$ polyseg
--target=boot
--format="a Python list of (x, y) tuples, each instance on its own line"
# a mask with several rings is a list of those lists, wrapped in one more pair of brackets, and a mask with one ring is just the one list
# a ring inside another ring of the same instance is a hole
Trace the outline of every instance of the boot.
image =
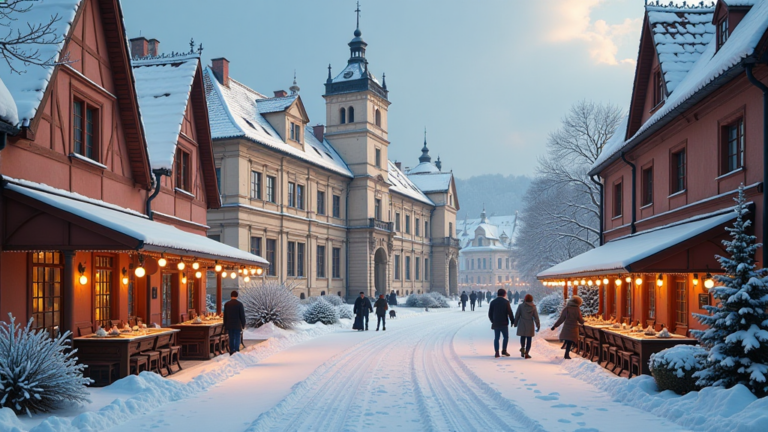
[(378, 326), (375, 331), (379, 331), (379, 330)]
[(386, 331), (386, 328), (384, 326), (383, 331)]
[(524, 348), (520, 348), (521, 357), (525, 357), (525, 352)]
[(524, 356), (525, 359), (531, 359), (532, 357), (530, 356), (528, 351), (525, 351)]
[(571, 359), (570, 355), (566, 354), (564, 357), (564, 359)]
[(506, 350), (502, 350), (502, 353), (500, 353), (504, 356), (509, 357), (510, 355)]
[(499, 358), (500, 356), (499, 352), (497, 350), (495, 353), (495, 358)]

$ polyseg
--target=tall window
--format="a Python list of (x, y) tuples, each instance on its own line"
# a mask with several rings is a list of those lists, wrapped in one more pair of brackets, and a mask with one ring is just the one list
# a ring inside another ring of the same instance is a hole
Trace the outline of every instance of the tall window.
[(98, 111), (83, 101), (75, 100), (73, 103), (73, 152), (80, 155), (94, 160), (98, 160), (97, 142), (98, 118)]
[(324, 215), (326, 214), (325, 205), (325, 192), (323, 191), (318, 191), (317, 194), (317, 214), (320, 215)]
[(221, 167), (217, 167), (216, 166), (215, 171), (217, 186), (220, 195), (221, 194), (223, 193), (222, 189), (221, 176), (222, 174)]
[(506, 258), (505, 261), (505, 268), (509, 270), (510, 262), (509, 258)]
[(161, 319), (163, 327), (169, 327), (172, 323), (172, 274), (168, 273), (162, 273), (161, 290)]
[(382, 167), (381, 162), (381, 149), (377, 149), (379, 148), (375, 149), (375, 165), (380, 168)]
[(425, 237), (429, 237), (430, 236), (429, 227), (429, 223), (430, 222), (426, 221), (424, 223), (424, 235)]
[(398, 233), (401, 230), (400, 215), (399, 211), (398, 213), (397, 211), (395, 214), (395, 229)]
[(726, 16), (718, 23), (717, 30), (717, 47), (718, 49), (727, 41), (729, 36), (729, 32), (728, 17)]
[(266, 239), (266, 254), (265, 259), (270, 263), (267, 272), (267, 276), (276, 276), (276, 239)]
[(261, 194), (261, 179), (262, 173), (255, 171), (251, 171), (251, 199), (261, 199), (262, 195)]
[(316, 272), (318, 278), (326, 278), (326, 258), (325, 253), (327, 247), (318, 245), (316, 255), (316, 268), (317, 268)]
[(478, 237), (477, 240), (477, 246), (483, 246), (483, 239), (482, 237)]
[(453, 238), (454, 234), (453, 233), (453, 223), (451, 222), (449, 222), (448, 227), (449, 225), (448, 233), (450, 238)]
[(677, 280), (675, 283), (676, 314), (676, 323), (687, 327), (688, 320), (687, 293), (685, 280)]
[(340, 218), (340, 199), (341, 197), (337, 195), (333, 195), (333, 201), (332, 205), (333, 217), (338, 218)]
[(420, 236), (420, 226), (421, 226), (419, 218), (415, 218), (415, 225), (414, 223), (415, 230), (415, 234), (416, 236)]
[(345, 108), (340, 108), (340, 124), (345, 124), (346, 122), (346, 112)]
[(290, 277), (295, 277), (296, 273), (296, 242), (287, 242), (287, 275)]
[(394, 255), (394, 279), (396, 280), (400, 280), (400, 255)]
[(296, 188), (296, 207), (303, 210), (305, 209), (304, 202), (305, 192), (304, 194), (305, 189), (305, 185), (297, 185)]
[(623, 198), (622, 193), (622, 183), (620, 182), (614, 185), (613, 190), (613, 217), (618, 217), (622, 215), (622, 209), (623, 205), (622, 198)]
[(299, 142), (301, 142), (301, 129), (300, 125), (292, 122), (290, 124), (290, 139)]
[(474, 270), (475, 268), (475, 263), (474, 259), (472, 259), (470, 260), (471, 266), (471, 270)]
[(375, 220), (380, 221), (381, 219), (381, 199), (375, 199), (375, 203), (374, 214)]
[(94, 299), (94, 316), (96, 325), (104, 327), (111, 318), (112, 293), (113, 289), (113, 266), (114, 258), (109, 256), (96, 256), (95, 263), (95, 269), (94, 286), (95, 290)]
[(650, 284), (648, 291), (648, 318), (655, 321), (656, 303), (656, 290), (654, 286)]
[(664, 78), (662, 73), (660, 69), (654, 72), (654, 106), (655, 106), (661, 103), (665, 100), (665, 87)]
[(296, 207), (296, 184), (292, 182), (288, 182), (288, 206), (291, 207)]
[(272, 176), (266, 176), (266, 198), (268, 202), (276, 203), (275, 195), (275, 191), (276, 177)]
[(355, 113), (354, 108), (350, 106), (348, 109), (348, 123), (354, 123), (355, 121)]
[(191, 191), (191, 177), (190, 154), (180, 148), (177, 148), (176, 155), (176, 187), (185, 191)]
[(381, 127), (381, 114), (379, 109), (376, 109), (375, 114), (375, 125), (379, 127)]
[(497, 263), (497, 267), (498, 269), (502, 269), (502, 258), (498, 258)]
[(642, 170), (642, 200), (641, 205), (645, 206), (653, 203), (653, 166)]
[(410, 215), (405, 215), (405, 232), (408, 234), (410, 234)]
[(341, 248), (332, 248), (332, 278), (340, 278), (341, 262), (340, 258), (341, 252)]
[(487, 269), (487, 258), (482, 258), (483, 267), (482, 265), (483, 270), (484, 269)]
[(305, 277), (304, 267), (305, 259), (304, 261), (305, 253), (305, 243), (297, 243), (297, 256), (296, 260), (297, 266), (297, 277)]
[(47, 329), (51, 335), (55, 335), (57, 329), (61, 324), (61, 313), (62, 303), (61, 286), (63, 266), (60, 252), (38, 252), (32, 254), (32, 308), (33, 328), (38, 329)]
[(686, 189), (686, 149), (682, 149), (679, 151), (672, 154), (672, 192), (675, 193), (680, 192)]
[(251, 253), (258, 256), (262, 256), (262, 239), (261, 237), (257, 237), (253, 236), (255, 237), (251, 237), (251, 242), (250, 249)]
[(729, 125), (723, 127), (722, 136), (722, 174), (728, 173), (743, 167), (744, 161), (744, 119), (740, 119)]
[(424, 280), (429, 280), (429, 260), (430, 259), (426, 258), (424, 260)]
[(415, 260), (415, 280), (420, 280), (420, 267), (421, 261), (420, 257), (416, 257)]
[(411, 280), (411, 257), (406, 255), (405, 260), (405, 279), (407, 280)]

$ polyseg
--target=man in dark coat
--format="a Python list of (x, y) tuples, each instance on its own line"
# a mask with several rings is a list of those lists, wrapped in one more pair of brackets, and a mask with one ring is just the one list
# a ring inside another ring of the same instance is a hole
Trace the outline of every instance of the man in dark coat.
[(477, 300), (477, 293), (476, 295), (475, 291), (472, 291), (469, 297), (470, 301), (471, 309), (471, 311), (474, 311), (475, 308), (475, 304)]
[(376, 311), (377, 319), (377, 326), (376, 331), (379, 331), (379, 324), (381, 323), (383, 327), (383, 331), (387, 330), (386, 329), (386, 321), (385, 323), (386, 312), (388, 309), (388, 304), (384, 294), (381, 294), (374, 304), (374, 307)]
[(360, 297), (356, 299), (353, 310), (354, 314), (362, 318), (362, 321), (364, 321), (365, 330), (368, 331), (369, 314), (373, 309), (370, 300), (366, 297), (364, 292), (360, 292)]
[(478, 307), (482, 307), (482, 302), (484, 298), (484, 295), (482, 291), (478, 291), (477, 294), (477, 299)]
[(462, 306), (462, 311), (465, 311), (466, 304), (469, 298), (466, 293), (467, 292), (463, 291), (460, 298), (461, 308)]
[(501, 355), (510, 356), (507, 350), (509, 335), (508, 331), (510, 322), (514, 322), (514, 317), (510, 303), (506, 298), (506, 291), (503, 289), (498, 289), (498, 297), (489, 303), (489, 309), (488, 316), (495, 334), (494, 341), (495, 357), (500, 358), (499, 347), (499, 341), (501, 335), (503, 339)]
[(238, 293), (235, 289), (231, 294), (231, 299), (225, 303), (223, 313), (223, 324), (229, 335), (229, 348), (230, 356), (239, 351), (240, 343), (240, 337), (244, 328), (245, 328), (246, 322), (243, 304), (237, 300)]
[(487, 291), (485, 295), (486, 299), (486, 300), (489, 304), (491, 301), (492, 295), (490, 291)]
[(515, 291), (514, 298), (514, 303), (517, 304), (518, 304), (520, 297), (520, 293), (517, 291)]
[(390, 306), (395, 306), (398, 304), (397, 301), (397, 295), (395, 291), (392, 291), (388, 298), (388, 302)]

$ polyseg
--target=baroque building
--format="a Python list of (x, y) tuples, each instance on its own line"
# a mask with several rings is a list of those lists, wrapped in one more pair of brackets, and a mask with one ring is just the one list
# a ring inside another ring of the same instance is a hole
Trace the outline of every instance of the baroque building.
[[(349, 44), (350, 57), (344, 69), (334, 76), (330, 65), (325, 85), (326, 125), (311, 126), (295, 78), (289, 92), (277, 91), (271, 96), (260, 93), (229, 77), (229, 60), (216, 58), (204, 74), (215, 159), (222, 204), (220, 209), (208, 211), (209, 237), (266, 258), (271, 264), (263, 277), (289, 283), (298, 297), (332, 294), (348, 297), (362, 290), (370, 295), (395, 291), (402, 295), (427, 291), (456, 292), (458, 279), (458, 243), (454, 231), (458, 201), (452, 173), (444, 173), (431, 161), (425, 143), (420, 165), (406, 173), (388, 159), (388, 112), (390, 104), (385, 76), (379, 81), (370, 71), (359, 23)], [(224, 289), (234, 289), (240, 283), (233, 279)]]
[(493, 216), (489, 218), (483, 208), (479, 219), (465, 220), (460, 226), (459, 240), (461, 245), (459, 283), (461, 289), (467, 291), (479, 289), (492, 290), (500, 288), (516, 290), (524, 289), (527, 284), (519, 280), (519, 276), (515, 268), (512, 252), (517, 226), (517, 213), (512, 216)]

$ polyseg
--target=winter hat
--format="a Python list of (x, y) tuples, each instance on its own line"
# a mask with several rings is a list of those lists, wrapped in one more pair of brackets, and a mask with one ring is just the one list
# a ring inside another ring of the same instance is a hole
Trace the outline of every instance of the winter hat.
[(583, 303), (583, 301), (581, 297), (577, 295), (573, 295), (571, 298), (571, 301), (575, 302), (577, 306), (581, 306)]
[(527, 302), (533, 302), (533, 296), (530, 294), (526, 294), (524, 298), (524, 301)]

